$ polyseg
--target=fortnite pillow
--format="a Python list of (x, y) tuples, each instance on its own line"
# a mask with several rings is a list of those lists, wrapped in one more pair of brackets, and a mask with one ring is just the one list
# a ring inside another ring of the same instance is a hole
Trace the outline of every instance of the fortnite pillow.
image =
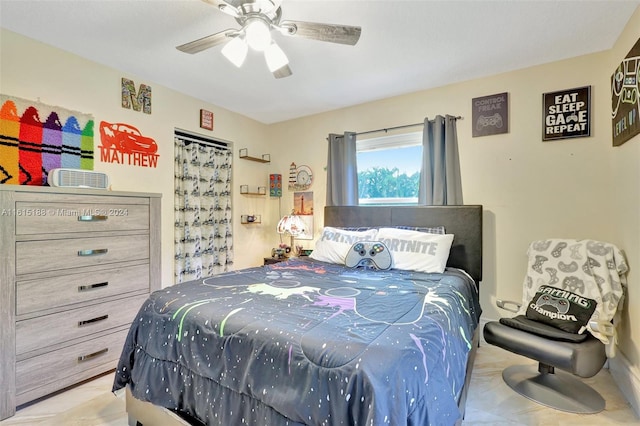
[(528, 305), (526, 312), (526, 318), (544, 323), (570, 333), (577, 333), (581, 334), (588, 323), (596, 308), (597, 303), (595, 300), (583, 297), (578, 294), (559, 288), (542, 284), (538, 289), (532, 300)]
[(432, 273), (442, 273), (445, 269), (452, 243), (454, 238), (454, 234), (447, 234), (441, 235), (394, 228), (379, 228), (377, 236), (377, 240), (381, 241), (388, 247), (393, 259), (393, 268), (404, 270)]
[(354, 243), (361, 241), (374, 240), (378, 230), (374, 229), (362, 232), (356, 231), (349, 231), (337, 228), (329, 227), (325, 227), (319, 239), (316, 241), (314, 249), (310, 256), (312, 259), (325, 262), (344, 265), (346, 255)]

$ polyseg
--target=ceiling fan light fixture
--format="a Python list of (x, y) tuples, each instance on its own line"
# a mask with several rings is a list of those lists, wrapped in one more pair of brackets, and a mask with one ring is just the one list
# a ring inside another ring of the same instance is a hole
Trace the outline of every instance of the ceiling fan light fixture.
[(249, 47), (263, 53), (269, 69), (276, 79), (284, 78), (292, 75), (287, 56), (272, 38), (271, 30), (276, 30), (286, 36), (354, 46), (358, 41), (362, 32), (361, 27), (355, 26), (286, 20), (282, 22), (282, 12), (281, 5), (284, 0), (201, 0), (217, 7), (219, 10), (235, 18), (241, 29), (227, 29), (192, 41), (178, 46), (177, 49), (185, 53), (194, 54), (213, 47), (224, 45), (222, 52), (227, 59), (238, 67), (242, 66), (248, 54)]
[(272, 41), (269, 24), (262, 19), (258, 18), (254, 18), (249, 20), (245, 28), (245, 33), (246, 43), (253, 49), (257, 51), (263, 51), (269, 47)]
[(271, 72), (273, 72), (287, 65), (288, 65), (289, 61), (286, 55), (282, 49), (274, 42), (270, 44), (265, 51), (265, 59), (268, 67)]
[(235, 37), (225, 45), (221, 52), (225, 57), (237, 67), (241, 67), (245, 60), (247, 56), (248, 50), (248, 46), (246, 42), (239, 36)]

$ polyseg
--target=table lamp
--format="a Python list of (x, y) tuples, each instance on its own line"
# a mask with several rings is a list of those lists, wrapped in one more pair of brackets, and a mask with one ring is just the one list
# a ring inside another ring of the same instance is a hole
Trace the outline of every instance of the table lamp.
[(290, 245), (290, 249), (293, 250), (294, 238), (301, 235), (305, 233), (306, 229), (306, 225), (300, 216), (292, 214), (286, 215), (281, 218), (277, 225), (277, 232), (280, 234), (289, 234), (291, 239)]

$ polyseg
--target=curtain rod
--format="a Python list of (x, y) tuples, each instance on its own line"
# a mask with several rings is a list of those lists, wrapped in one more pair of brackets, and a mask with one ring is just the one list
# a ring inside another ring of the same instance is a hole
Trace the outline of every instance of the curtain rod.
[(191, 143), (195, 143), (200, 145), (213, 147), (222, 150), (231, 150), (231, 142), (226, 141), (221, 139), (215, 139), (207, 136), (177, 128), (174, 128), (174, 137), (177, 137), (186, 142), (187, 145)]
[[(362, 135), (380, 132), (384, 132), (386, 133), (391, 130), (395, 130), (400, 129), (412, 127), (423, 126), (425, 122), (419, 122), (421, 123), (417, 123), (397, 126), (394, 127), (384, 128), (373, 130), (361, 132), (357, 132), (356, 135)], [(459, 119), (463, 119), (463, 117), (461, 116), (456, 116), (452, 118)], [(345, 137), (342, 135), (338, 135), (338, 137)]]

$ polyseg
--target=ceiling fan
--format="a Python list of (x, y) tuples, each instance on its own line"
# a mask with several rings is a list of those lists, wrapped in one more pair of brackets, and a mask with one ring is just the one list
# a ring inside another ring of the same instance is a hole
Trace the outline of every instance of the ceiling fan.
[(219, 10), (235, 18), (242, 29), (227, 29), (176, 47), (183, 52), (193, 54), (221, 44), (226, 43), (222, 50), (223, 55), (238, 67), (242, 65), (250, 48), (257, 51), (263, 52), (269, 69), (277, 79), (289, 76), (293, 73), (288, 65), (288, 59), (284, 52), (276, 43), (271, 36), (271, 32), (275, 30), (286, 36), (298, 37), (354, 46), (360, 38), (361, 27), (286, 20), (281, 22), (281, 0), (201, 0), (207, 3), (216, 6)]

